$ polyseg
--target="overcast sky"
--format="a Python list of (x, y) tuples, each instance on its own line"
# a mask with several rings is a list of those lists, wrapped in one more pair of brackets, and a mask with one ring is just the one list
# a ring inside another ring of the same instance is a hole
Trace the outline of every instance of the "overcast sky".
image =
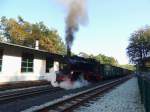
[[(73, 44), (72, 51), (76, 53), (83, 52), (90, 54), (92, 54), (91, 53), (96, 55), (100, 53), (108, 56), (112, 56), (116, 58), (119, 62), (120, 64), (124, 64), (128, 63), (128, 59), (126, 55), (126, 48), (128, 44), (128, 41), (130, 34), (139, 28), (143, 27), (145, 25), (150, 25), (150, 0), (87, 0), (87, 7), (89, 19), (89, 21), (88, 25), (84, 27), (80, 27), (80, 31), (76, 33), (76, 38)], [(42, 21), (50, 28), (56, 28), (64, 41), (65, 23), (66, 12), (62, 6), (56, 2), (58, 0), (0, 0), (0, 16), (5, 16), (9, 18), (17, 18), (18, 15), (22, 16), (25, 20), (33, 23)]]

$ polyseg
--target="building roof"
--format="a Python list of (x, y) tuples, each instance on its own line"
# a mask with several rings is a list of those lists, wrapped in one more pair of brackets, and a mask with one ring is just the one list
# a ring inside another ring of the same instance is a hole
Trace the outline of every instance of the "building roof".
[(55, 59), (57, 57), (61, 58), (59, 57), (64, 57), (64, 55), (57, 54), (55, 53), (51, 53), (45, 50), (37, 49), (29, 47), (16, 44), (8, 43), (4, 42), (0, 42), (0, 47), (4, 48), (5, 47), (12, 47), (17, 49), (21, 49), (25, 51), (28, 51), (34, 53), (39, 53), (44, 55), (48, 55), (52, 57), (55, 56)]
[(48, 53), (48, 51), (37, 49), (29, 47), (16, 44), (8, 43), (4, 42), (0, 42), (0, 46), (10, 46), (17, 47), (25, 49), (35, 50), (36, 51)]
[(83, 57), (77, 56), (75, 55), (70, 58), (67, 57), (69, 56), (57, 54), (55, 53), (51, 53), (45, 50), (42, 50), (33, 48), (20, 45), (16, 44), (8, 43), (4, 42), (0, 42), (0, 47), (2, 48), (11, 47), (16, 49), (20, 49), (26, 52), (33, 53), (39, 53), (49, 58), (53, 58), (54, 60), (58, 60), (63, 62), (66, 61), (64, 62), (69, 62), (70, 63), (74, 61), (79, 62), (84, 62), (85, 63), (89, 62), (93, 62), (96, 60), (92, 59), (87, 58), (89, 59), (87, 59)]

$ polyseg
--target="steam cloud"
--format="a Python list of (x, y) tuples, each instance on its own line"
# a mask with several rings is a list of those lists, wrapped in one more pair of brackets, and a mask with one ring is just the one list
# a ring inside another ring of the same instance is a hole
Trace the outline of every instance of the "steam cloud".
[(84, 79), (82, 75), (80, 75), (79, 79), (75, 81), (71, 81), (68, 77), (68, 80), (66, 77), (66, 80), (65, 80), (59, 84), (59, 87), (63, 88), (67, 90), (72, 89), (80, 88), (84, 86), (86, 86), (90, 83)]
[(59, 83), (57, 83), (56, 78), (56, 71), (54, 71), (53, 67), (51, 70), (50, 68), (50, 73), (46, 75), (45, 80), (49, 81), (53, 87), (59, 87), (67, 90), (72, 89), (80, 88), (84, 86), (88, 86), (86, 85), (90, 84), (88, 81), (84, 79), (83, 74), (80, 74), (79, 79), (75, 81), (70, 81), (72, 80), (68, 77), (65, 77), (67, 78), (63, 81)]
[(76, 33), (79, 29), (79, 25), (85, 25), (87, 22), (88, 18), (86, 8), (86, 0), (64, 0), (62, 1), (67, 3), (68, 14), (66, 18), (66, 37), (67, 53), (70, 54), (71, 52), (71, 48), (73, 43), (75, 31)]

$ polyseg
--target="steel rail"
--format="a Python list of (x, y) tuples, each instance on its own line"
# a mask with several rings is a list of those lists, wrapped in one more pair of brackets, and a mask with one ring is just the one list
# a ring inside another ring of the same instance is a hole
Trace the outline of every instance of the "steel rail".
[[(82, 92), (80, 92), (72, 96), (51, 104), (45, 105), (42, 107), (43, 106), (39, 106), (39, 108), (33, 109), (29, 112), (69, 112), (73, 109), (79, 106), (83, 103), (92, 98), (98, 96), (96, 95), (100, 95), (122, 83), (130, 78), (131, 77), (126, 77), (118, 79), (117, 79), (113, 81), (100, 85), (90, 89), (86, 90)], [(29, 111), (28, 109), (27, 111)], [(24, 112), (26, 112), (25, 110)]]
[(26, 90), (21, 90), (13, 92), (8, 93), (6, 94), (0, 95), (0, 104), (12, 101), (18, 99), (24, 98), (24, 97), (38, 94), (50, 91), (51, 90), (50, 87), (46, 86), (39, 88), (26, 89), (28, 90), (24, 89)]

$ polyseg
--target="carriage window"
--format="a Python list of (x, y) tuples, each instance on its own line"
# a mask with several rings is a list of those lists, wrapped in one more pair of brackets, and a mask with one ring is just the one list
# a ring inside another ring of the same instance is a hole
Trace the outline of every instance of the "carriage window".
[(53, 65), (54, 61), (51, 59), (46, 59), (46, 73), (47, 73), (51, 72), (48, 70), (53, 67)]
[(21, 72), (33, 72), (33, 62), (34, 56), (31, 54), (25, 54), (25, 52), (22, 56), (21, 70)]

